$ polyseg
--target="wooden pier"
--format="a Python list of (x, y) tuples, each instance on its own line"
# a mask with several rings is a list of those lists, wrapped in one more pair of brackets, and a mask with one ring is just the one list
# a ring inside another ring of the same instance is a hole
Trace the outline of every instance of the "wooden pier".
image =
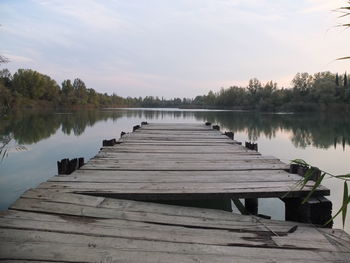
[(230, 212), (232, 199), (245, 198), (250, 212), (249, 204), (254, 206), (256, 198), (279, 197), (286, 201), (286, 216), (302, 222), (321, 222), (330, 216), (331, 208), (324, 196), (329, 194), (329, 190), (322, 186), (317, 189), (313, 198), (310, 202), (302, 206), (299, 201), (310, 192), (313, 184), (309, 183), (301, 190), (296, 184), (301, 176), (287, 172), (290, 167), (276, 158), (262, 155), (241, 145), (230, 136), (225, 135), (210, 125), (200, 124), (145, 124), (134, 128), (134, 132), (125, 134), (118, 140), (104, 141), (104, 146), (97, 155), (71, 174), (56, 176), (23, 194), (9, 209), (0, 213), (0, 261), (7, 262), (218, 262), (350, 262), (350, 236), (343, 231), (317, 227), (304, 223), (263, 219), (255, 215), (238, 215)]

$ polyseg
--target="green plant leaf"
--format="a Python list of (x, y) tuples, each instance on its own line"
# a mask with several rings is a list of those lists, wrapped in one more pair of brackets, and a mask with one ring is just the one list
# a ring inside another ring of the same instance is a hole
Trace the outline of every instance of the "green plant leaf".
[(344, 175), (338, 175), (334, 177), (341, 178), (350, 178), (350, 174), (346, 174)]
[(345, 222), (347, 211), (347, 205), (349, 201), (348, 188), (347, 182), (344, 182), (343, 198), (342, 211), (342, 218), (343, 228), (345, 224)]
[(321, 183), (326, 174), (324, 172), (317, 180), (313, 186), (313, 187), (306, 197), (304, 199), (302, 202), (302, 204), (306, 203), (315, 191), (317, 188)]
[(304, 188), (307, 183), (311, 180), (311, 176), (312, 176), (315, 170), (316, 169), (312, 167), (308, 169), (304, 175), (304, 177), (302, 181), (301, 188), (302, 189)]
[(295, 159), (290, 162), (296, 164), (297, 164), (305, 166), (311, 166), (302, 159)]
[[(324, 226), (328, 225), (330, 222), (334, 220), (334, 218), (335, 218), (343, 211), (343, 207), (346, 206), (347, 208), (347, 206), (350, 202), (350, 195), (347, 199), (347, 200), (346, 204), (343, 204), (342, 206), (333, 217), (324, 224)], [(343, 226), (344, 228), (344, 225)]]

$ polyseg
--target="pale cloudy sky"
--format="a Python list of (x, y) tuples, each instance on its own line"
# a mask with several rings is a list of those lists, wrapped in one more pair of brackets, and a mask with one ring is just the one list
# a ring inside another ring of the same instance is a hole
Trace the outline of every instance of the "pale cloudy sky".
[(141, 96), (190, 97), (233, 85), (246, 85), (250, 77), (256, 77), (265, 82), (269, 80), (277, 81), (280, 85), (289, 86), (291, 80), (297, 72), (307, 72), (312, 73), (329, 70), (335, 72), (350, 71), (350, 61), (335, 61), (336, 58), (350, 55), (350, 31), (334, 27), (342, 21), (333, 10), (347, 3), (344, 0), (209, 0), (55, 0), (0, 0), (0, 53), (8, 57), (12, 62), (2, 66), (10, 69), (13, 73), (19, 68), (30, 68), (49, 75), (59, 83), (66, 79), (81, 78), (88, 86), (100, 92), (115, 93), (124, 96)]

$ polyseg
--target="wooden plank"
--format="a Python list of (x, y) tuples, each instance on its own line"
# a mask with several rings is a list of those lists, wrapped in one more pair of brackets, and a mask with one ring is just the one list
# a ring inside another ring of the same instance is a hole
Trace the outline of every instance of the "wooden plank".
[(148, 154), (135, 152), (136, 153), (123, 153), (112, 151), (100, 151), (94, 158), (105, 158), (123, 160), (167, 160), (189, 160), (200, 161), (198, 160), (207, 161), (214, 161), (218, 160), (222, 161), (239, 160), (252, 160), (254, 159), (275, 160), (278, 158), (271, 156), (262, 156), (258, 154), (219, 154), (209, 153), (204, 155), (200, 154), (191, 154), (191, 155), (179, 153), (146, 153)]
[[(134, 221), (145, 221), (144, 212), (147, 211), (147, 222), (166, 223), (174, 225), (190, 225), (207, 227), (217, 229), (221, 228), (230, 229), (245, 230), (259, 229), (262, 231), (261, 226), (264, 230), (271, 228), (275, 231), (285, 232), (295, 225), (308, 227), (308, 225), (298, 223), (283, 221), (261, 219), (254, 216), (244, 216), (219, 210), (205, 209), (201, 208), (178, 206), (172, 206), (163, 204), (125, 200), (121, 200), (94, 196), (56, 192), (55, 190), (41, 189), (36, 188), (25, 192), (20, 200), (10, 209), (23, 209), (30, 211), (30, 207), (25, 204), (35, 204), (35, 199), (47, 202), (63, 204), (56, 209), (57, 214), (64, 214), (72, 211), (64, 208), (66, 204), (78, 205), (79, 209), (75, 211), (84, 212), (83, 216), (88, 216), (102, 218), (106, 218), (105, 209), (111, 209), (115, 218), (126, 219)], [(0, 212), (0, 216), (8, 218), (20, 218), (34, 220), (54, 221), (65, 222), (63, 218), (54, 218), (49, 214), (24, 213), (13, 210)], [(87, 210), (83, 207), (105, 208), (98, 210)], [(36, 208), (40, 207), (42, 203), (36, 203)], [(50, 208), (52, 210), (46, 210), (46, 212), (54, 211)], [(45, 209), (44, 205), (41, 209)], [(100, 214), (96, 213), (100, 210)]]
[(110, 146), (102, 147), (102, 149), (116, 150), (120, 150), (137, 149), (141, 151), (144, 150), (156, 151), (159, 150), (165, 150), (173, 152), (177, 152), (178, 151), (183, 152), (188, 151), (200, 153), (203, 152), (210, 152), (214, 153), (219, 152), (244, 152), (251, 151), (253, 150), (249, 150), (242, 146), (236, 144), (213, 146), (214, 145), (200, 146), (195, 146), (197, 147), (189, 146), (173, 146), (165, 147), (159, 146), (137, 145), (127, 145), (123, 143), (122, 144), (118, 144), (114, 146)]
[[(10, 212), (9, 220), (6, 220), (6, 214), (0, 221), (0, 226), (7, 228), (16, 228), (41, 231), (49, 230), (67, 233), (74, 233), (69, 236), (73, 238), (78, 234), (90, 236), (103, 236), (105, 244), (119, 244), (119, 250), (122, 245), (118, 242), (107, 242), (114, 238), (129, 238), (133, 240), (161, 241), (174, 242), (175, 246), (167, 245), (177, 251), (182, 246), (178, 243), (203, 244), (209, 244), (221, 241), (213, 237), (209, 238), (204, 236), (213, 234), (217, 231), (217, 236), (228, 234), (229, 243), (222, 243), (222, 245), (229, 244), (230, 249), (236, 245), (240, 247), (249, 246), (254, 243), (254, 252), (259, 246), (272, 247), (276, 247), (277, 243), (271, 242), (271, 238), (280, 242), (277, 246), (280, 250), (283, 246), (290, 248), (292, 243), (294, 249), (298, 248), (298, 240), (301, 249), (310, 248), (325, 251), (338, 251), (338, 247), (334, 248), (332, 244), (318, 231), (299, 225), (290, 242), (286, 236), (287, 230), (287, 222), (272, 221), (283, 226), (285, 223), (284, 236), (280, 229), (279, 235), (270, 237), (276, 229), (269, 227), (262, 223), (260, 231), (266, 231), (265, 235), (261, 233), (254, 237), (257, 233), (238, 225), (236, 221), (227, 219), (227, 223), (232, 225), (236, 224), (233, 229), (237, 229), (237, 233), (218, 228), (217, 230), (192, 228), (185, 228), (180, 224), (176, 225), (176, 220), (183, 220), (183, 217), (175, 217), (175, 221), (171, 221), (172, 224), (162, 225), (150, 225), (150, 222), (156, 222), (167, 219), (159, 215), (153, 217), (149, 217), (148, 213), (144, 214), (136, 213), (120, 213), (120, 211), (113, 209), (106, 209), (110, 212), (108, 214), (100, 205), (108, 205), (108, 201), (117, 203), (117, 208), (121, 208), (118, 202), (129, 202), (131, 201), (107, 199), (107, 202), (103, 201), (97, 208), (92, 208), (75, 206), (76, 213), (72, 210), (74, 206), (65, 204), (60, 204), (52, 202), (46, 202), (46, 209), (42, 206), (45, 202), (34, 201), (34, 209), (43, 207), (44, 211), (48, 212), (68, 214), (72, 214), (102, 218), (109, 217), (121, 217), (120, 221), (112, 220), (85, 220), (81, 222), (76, 218), (62, 217), (55, 217), (51, 215), (37, 214), (36, 217), (30, 212), (29, 215)], [(27, 240), (31, 238), (39, 240), (46, 243), (51, 242), (59, 243), (57, 236), (53, 236), (53, 240), (47, 239), (47, 235), (43, 235), (38, 232), (22, 237)], [(229, 213), (215, 212), (209, 210), (211, 214), (218, 213), (216, 217), (220, 216), (219, 225), (223, 214), (236, 219), (237, 215), (233, 215)], [(3, 235), (5, 240), (14, 241), (16, 235), (13, 231)], [(196, 224), (192, 217), (184, 217), (185, 224)], [(168, 212), (177, 211), (177, 207), (166, 206)], [(299, 241), (305, 240), (306, 235), (309, 241), (305, 244)], [(165, 207), (165, 205), (148, 204), (151, 209), (153, 205)], [(172, 231), (170, 235), (164, 235), (164, 231)], [(60, 242), (65, 243), (66, 238), (62, 237)], [(130, 206), (124, 204), (123, 208), (130, 209)], [(258, 219), (254, 224), (259, 224), (262, 219)], [(254, 222), (241, 221), (248, 225)], [(128, 234), (125, 228), (131, 229), (131, 233)], [(132, 209), (147, 209), (147, 206), (143, 208), (140, 207)], [(162, 243), (157, 243), (160, 250)], [(215, 228), (215, 218), (212, 223)], [(75, 243), (69, 237), (70, 243)], [(77, 199), (78, 203), (83, 200)], [(27, 203), (26, 209), (30, 208)], [(248, 217), (238, 216), (245, 219)], [(242, 238), (242, 243), (238, 241)], [(102, 247), (100, 243), (97, 247)], [(208, 209), (202, 209), (203, 212)], [(202, 218), (205, 214), (200, 215)], [(345, 250), (346, 246), (341, 249)], [(132, 202), (136, 204), (140, 202)], [(282, 242), (286, 242), (281, 246)]]
[(220, 141), (222, 142), (214, 141), (210, 141), (206, 142), (200, 141), (195, 141), (191, 142), (174, 140), (172, 141), (166, 140), (168, 141), (157, 141), (147, 140), (143, 140), (141, 141), (129, 141), (128, 140), (127, 145), (153, 145), (158, 146), (156, 145), (167, 146), (199, 146), (218, 145), (233, 145), (237, 143), (233, 141)]
[(118, 147), (102, 147), (100, 152), (109, 152), (114, 153), (112, 152), (127, 153), (151, 153), (156, 154), (156, 153), (160, 154), (167, 153), (169, 154), (174, 153), (180, 153), (185, 155), (192, 154), (190, 155), (197, 154), (214, 154), (212, 153), (219, 154), (236, 154), (247, 155), (245, 154), (254, 155), (262, 155), (255, 151), (250, 150), (246, 149), (233, 149), (235, 148), (228, 149), (224, 149), (220, 147), (207, 147), (199, 146), (201, 147), (195, 146), (187, 146), (186, 148), (182, 146), (178, 147), (179, 146), (171, 146), (155, 147), (147, 145), (145, 147), (141, 145), (129, 145), (127, 148), (121, 145)]
[[(179, 226), (157, 225), (151, 223), (135, 222), (124, 220), (86, 220), (86, 222), (82, 222), (72, 217), (66, 216), (64, 222), (34, 220), (12, 219), (0, 219), (0, 234), (2, 241), (19, 242), (45, 242), (66, 243), (69, 236), (69, 243), (74, 244), (86, 244), (93, 241), (99, 247), (108, 247), (116, 249), (134, 249), (152, 251), (161, 251), (174, 252), (185, 249), (185, 245), (189, 246), (186, 251), (194, 244), (204, 245), (210, 251), (213, 246), (224, 246), (228, 244), (231, 246), (247, 246), (278, 248), (290, 248), (291, 243), (297, 249), (310, 249), (326, 251), (334, 251), (335, 249), (325, 236), (316, 230), (311, 228), (301, 227), (291, 235), (286, 233), (279, 232), (280, 236), (276, 236), (267, 230), (260, 232), (218, 230), (195, 228), (190, 229)], [(308, 242), (301, 242), (308, 235)], [(130, 233), (126, 232), (130, 229)], [(347, 247), (342, 244), (342, 247)]]
[[(261, 183), (258, 187), (256, 183), (234, 184), (230, 187), (227, 183), (217, 183), (213, 185), (213, 183), (204, 183), (200, 184), (196, 183), (189, 184), (169, 183), (109, 183), (108, 186), (104, 183), (91, 183), (55, 182), (47, 182), (37, 186), (42, 189), (55, 189), (63, 192), (80, 193), (104, 196), (111, 196), (117, 198), (122, 198), (136, 200), (184, 200), (193, 199), (197, 200), (220, 199), (236, 198), (281, 197), (288, 194), (288, 197), (302, 197), (307, 195), (312, 188), (312, 185), (307, 186), (301, 190), (296, 188), (288, 182), (275, 182)], [(329, 195), (329, 189), (320, 186), (315, 195)]]
[(341, 262), (347, 258), (349, 253), (344, 254), (328, 252), (307, 250), (287, 249), (276, 249), (273, 251), (267, 248), (257, 248), (253, 250), (248, 248), (232, 247), (230, 255), (220, 254), (201, 254), (174, 252), (175, 253), (149, 251), (114, 249), (110, 249), (95, 247), (89, 247), (85, 245), (57, 244), (53, 248), (53, 244), (41, 242), (35, 243), (5, 242), (0, 242), (0, 258), (6, 259), (15, 257), (15, 259), (40, 260), (54, 261), (58, 259), (62, 262), (157, 262), (182, 262), (186, 263), (191, 262), (245, 262), (291, 262)]
[(226, 141), (232, 140), (227, 137), (228, 136), (222, 135), (218, 135), (214, 134), (210, 135), (210, 134), (205, 135), (181, 134), (175, 134), (171, 135), (163, 134), (155, 134), (151, 135), (147, 134), (140, 134), (134, 135), (135, 134), (130, 134), (126, 136), (124, 136), (123, 140), (134, 139), (134, 140), (141, 139), (169, 139), (167, 140), (174, 139), (180, 139), (187, 140), (185, 139), (192, 140), (200, 139), (209, 140), (228, 140)]
[[(102, 197), (85, 195), (64, 193), (55, 190), (35, 188), (25, 192), (21, 198), (38, 199), (51, 202), (73, 204), (77, 205), (104, 208), (115, 209), (115, 212), (140, 212), (147, 211), (148, 214), (156, 214), (156, 218), (158, 221), (160, 215), (174, 216), (175, 219), (181, 217), (183, 221), (186, 218), (193, 218), (206, 219), (202, 222), (212, 222), (211, 227), (215, 227), (215, 224), (225, 221), (225, 224), (235, 225), (239, 222), (245, 222), (245, 224), (251, 224), (251, 226), (256, 225), (257, 220), (254, 217), (244, 216), (224, 211), (182, 206), (171, 206), (162, 204), (127, 200), (121, 200)], [(258, 220), (269, 226), (276, 224), (291, 227), (295, 225), (295, 223), (282, 221), (260, 219)], [(8, 218), (9, 211), (4, 212)], [(141, 221), (145, 219), (141, 217)], [(213, 222), (209, 220), (213, 218)], [(238, 227), (242, 227), (241, 223)]]
[(277, 163), (249, 163), (245, 162), (229, 163), (222, 162), (212, 163), (199, 163), (171, 162), (167, 163), (163, 162), (156, 166), (152, 163), (148, 162), (134, 162), (126, 163), (114, 162), (111, 160), (104, 162), (101, 160), (95, 159), (90, 161), (81, 168), (83, 170), (91, 169), (106, 170), (132, 170), (134, 171), (139, 170), (144, 171), (148, 170), (150, 171), (161, 170), (170, 171), (168, 170), (177, 171), (199, 171), (203, 170), (208, 171), (228, 171), (251, 170), (277, 170), (288, 169), (289, 166), (285, 164), (276, 162)]
[(55, 182), (65, 181), (88, 182), (162, 182), (166, 183), (167, 182), (194, 182), (217, 182), (219, 181), (224, 183), (235, 182), (261, 182), (293, 181), (295, 182), (301, 180), (300, 176), (294, 174), (290, 174), (284, 171), (278, 170), (241, 171), (212, 171), (214, 172), (206, 171), (121, 171), (99, 170), (78, 170), (70, 175), (52, 177), (48, 181)]

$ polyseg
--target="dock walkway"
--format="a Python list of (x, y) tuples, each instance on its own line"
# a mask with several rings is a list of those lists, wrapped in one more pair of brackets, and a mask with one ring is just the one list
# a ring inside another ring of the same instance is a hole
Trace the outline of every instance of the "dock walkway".
[[(142, 201), (177, 201), (200, 200), (207, 202), (236, 198), (281, 197), (287, 193), (294, 198), (305, 196), (312, 185), (300, 190), (294, 186), (301, 177), (285, 172), (286, 165), (273, 157), (265, 157), (240, 145), (235, 141), (203, 124), (148, 124), (124, 136), (113, 146), (103, 147), (98, 154), (78, 170), (69, 175), (57, 176), (24, 193), (7, 211), (0, 212), (0, 262), (125, 262), (350, 262), (350, 236), (341, 230), (318, 228), (308, 224), (264, 219), (254, 215), (239, 215), (220, 210), (162, 204)], [(315, 194), (321, 196), (329, 194), (328, 188), (320, 187)]]
[[(256, 151), (250, 150), (216, 130), (203, 124), (147, 124), (133, 132), (125, 135), (113, 146), (103, 147), (98, 154), (77, 171), (69, 175), (55, 177), (37, 187), (41, 189), (56, 189), (62, 192), (72, 192), (119, 198), (130, 198), (134, 200), (168, 200), (193, 199), (197, 200), (245, 198), (280, 197), (288, 193), (290, 197), (306, 196), (314, 184), (308, 183), (302, 190), (295, 185), (301, 176), (285, 172), (290, 167), (275, 157), (263, 156)], [(321, 195), (329, 195), (329, 190), (321, 186), (315, 194)]]

